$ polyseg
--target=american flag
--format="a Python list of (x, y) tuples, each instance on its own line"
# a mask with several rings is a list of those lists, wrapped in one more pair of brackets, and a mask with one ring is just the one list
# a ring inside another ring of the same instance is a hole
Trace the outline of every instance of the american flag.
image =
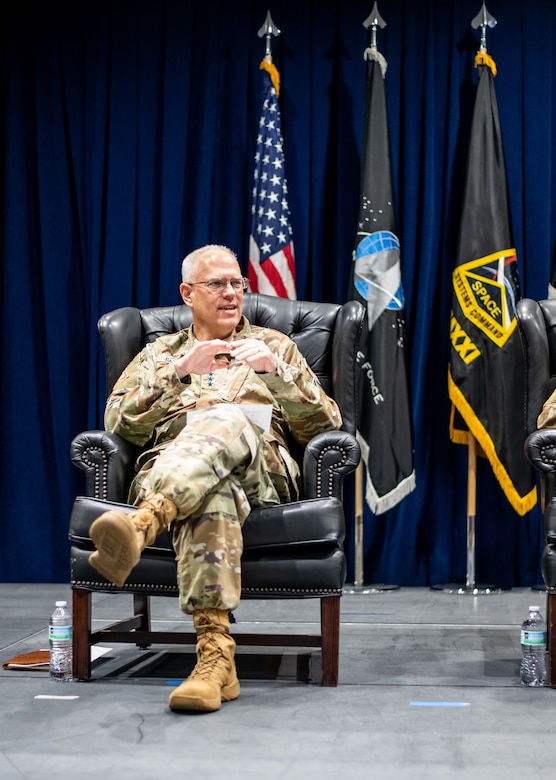
[(263, 293), (296, 300), (295, 265), (293, 239), (287, 195), (287, 185), (280, 114), (277, 91), (267, 71), (263, 69), (264, 89), (262, 111), (259, 126), (255, 159), (251, 230), (249, 246), (249, 259), (248, 274), (251, 291)]

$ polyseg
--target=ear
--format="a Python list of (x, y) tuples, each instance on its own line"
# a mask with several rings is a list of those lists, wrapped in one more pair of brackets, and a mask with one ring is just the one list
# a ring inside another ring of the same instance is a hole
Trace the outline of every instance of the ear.
[(179, 291), (183, 301), (186, 305), (191, 306), (191, 293), (192, 289), (191, 285), (185, 283), (181, 283), (179, 287)]

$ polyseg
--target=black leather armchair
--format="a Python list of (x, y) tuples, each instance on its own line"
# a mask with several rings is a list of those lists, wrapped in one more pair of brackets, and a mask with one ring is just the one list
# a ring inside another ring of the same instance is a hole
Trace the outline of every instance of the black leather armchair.
[[(355, 300), (342, 305), (293, 301), (257, 294), (245, 294), (244, 312), (252, 324), (272, 327), (289, 335), (297, 344), (328, 393), (338, 402), (343, 418), (343, 430), (318, 434), (299, 454), (304, 480), (304, 496), (300, 501), (278, 506), (253, 509), (244, 526), (244, 551), (242, 561), (242, 598), (319, 598), (321, 607), (321, 626), (319, 635), (268, 635), (235, 633), (238, 645), (321, 647), (322, 656), (322, 685), (338, 685), (340, 600), (347, 572), (343, 544), (345, 525), (342, 501), (343, 479), (359, 464), (360, 452), (355, 435), (357, 416), (355, 352), (364, 317), (364, 308)], [(74, 676), (82, 681), (91, 678), (90, 645), (100, 642), (127, 642), (144, 648), (154, 643), (176, 644), (195, 643), (194, 632), (159, 632), (150, 630), (150, 595), (177, 595), (175, 559), (169, 533), (165, 531), (144, 553), (122, 589), (106, 581), (88, 562), (93, 546), (88, 532), (92, 521), (115, 503), (130, 512), (134, 509), (125, 503), (139, 449), (119, 437), (100, 430), (79, 434), (71, 444), (72, 462), (87, 473), (87, 495), (75, 499), (70, 522), (71, 558), (74, 634)], [(184, 305), (145, 309), (121, 308), (103, 316), (98, 325), (105, 352), (108, 393), (128, 361), (148, 342), (165, 333), (175, 332), (191, 324), (190, 309)], [(92, 592), (128, 592), (133, 595), (133, 615), (107, 627), (92, 631)]]
[(547, 592), (547, 632), (549, 684), (556, 688), (556, 497), (555, 493), (556, 459), (556, 428), (537, 429), (537, 419), (544, 403), (556, 386), (556, 299), (536, 301), (524, 297), (517, 304), (517, 320), (522, 340), (527, 374), (526, 385), (526, 419), (528, 436), (525, 445), (525, 452), (530, 461), (540, 473), (540, 499), (544, 517), (545, 545), (542, 558), (542, 572)]

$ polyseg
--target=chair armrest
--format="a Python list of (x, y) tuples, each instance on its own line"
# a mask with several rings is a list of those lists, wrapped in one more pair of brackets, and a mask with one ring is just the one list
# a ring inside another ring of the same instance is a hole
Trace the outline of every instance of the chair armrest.
[(307, 445), (304, 453), (303, 466), (304, 488), (306, 498), (336, 497), (342, 501), (343, 481), (344, 477), (354, 471), (360, 462), (361, 453), (359, 444), (355, 436), (344, 431), (331, 431), (316, 435)]
[(75, 437), (71, 444), (71, 461), (78, 467), (86, 472), (87, 482), (87, 492), (89, 496), (100, 499), (121, 502), (127, 502), (129, 484), (133, 476), (134, 468), (140, 449), (116, 434), (111, 434), (104, 431), (98, 430), (84, 432)]
[(547, 428), (545, 429), (537, 429), (527, 437), (525, 444), (525, 455), (535, 468), (544, 473), (556, 472), (556, 428)]
[[(84, 432), (75, 437), (71, 445), (71, 461), (79, 468), (85, 471), (87, 478), (87, 494), (92, 497), (112, 501), (127, 502), (128, 487), (132, 479), (135, 465), (140, 449), (116, 434), (112, 434), (99, 430)], [(332, 431), (316, 435), (305, 448), (303, 465), (305, 498), (319, 498), (335, 496), (341, 500), (344, 477), (355, 470), (360, 460), (360, 446), (353, 435), (343, 431)]]

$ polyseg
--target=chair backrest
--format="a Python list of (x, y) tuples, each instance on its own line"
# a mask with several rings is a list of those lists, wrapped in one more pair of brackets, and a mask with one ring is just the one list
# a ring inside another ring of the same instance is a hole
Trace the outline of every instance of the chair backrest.
[(537, 301), (523, 297), (517, 304), (517, 320), (523, 348), (526, 371), (526, 416), (527, 434), (532, 433), (537, 427), (536, 421), (544, 403), (556, 386), (556, 298)]
[[(327, 392), (336, 400), (342, 413), (345, 431), (356, 432), (358, 416), (356, 386), (356, 352), (365, 314), (364, 308), (358, 301), (350, 301), (343, 305), (290, 300), (256, 293), (245, 293), (243, 311), (251, 324), (276, 329), (286, 334), (295, 342)], [(108, 394), (125, 367), (146, 344), (163, 335), (179, 331), (191, 324), (191, 312), (188, 306), (181, 305), (140, 309), (132, 307), (124, 307), (105, 314), (99, 320), (98, 327), (105, 353), (107, 389)]]

